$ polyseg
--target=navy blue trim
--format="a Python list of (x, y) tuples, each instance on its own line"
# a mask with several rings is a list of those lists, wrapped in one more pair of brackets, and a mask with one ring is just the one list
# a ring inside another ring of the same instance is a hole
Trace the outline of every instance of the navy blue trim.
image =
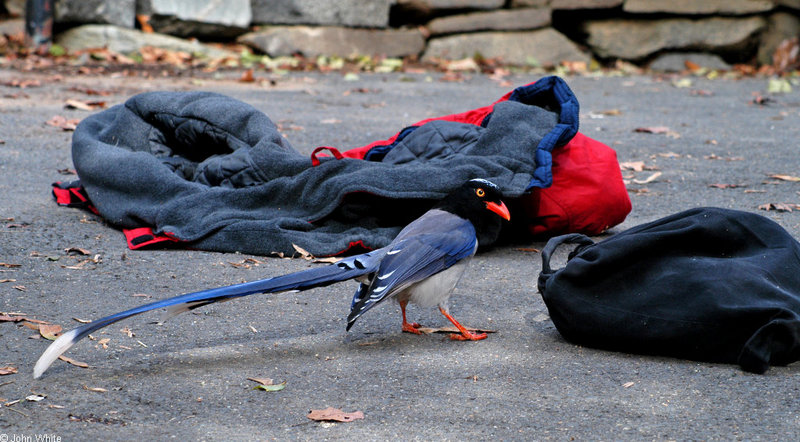
[(363, 159), (370, 161), (382, 161), (385, 155), (407, 136), (421, 126), (410, 126), (403, 129), (392, 143), (381, 146), (375, 146), (366, 153)]
[(540, 141), (535, 154), (535, 158), (537, 166), (532, 179), (526, 190), (536, 187), (541, 188), (549, 187), (552, 183), (552, 149), (566, 144), (577, 134), (579, 127), (579, 105), (578, 101), (564, 80), (555, 76), (541, 78), (533, 84), (514, 89), (508, 100), (559, 110), (559, 123)]

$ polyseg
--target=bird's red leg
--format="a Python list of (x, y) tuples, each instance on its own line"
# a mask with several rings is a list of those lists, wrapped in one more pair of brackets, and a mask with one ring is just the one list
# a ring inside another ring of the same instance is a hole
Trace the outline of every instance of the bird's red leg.
[(419, 323), (409, 323), (406, 318), (406, 307), (409, 301), (399, 301), (400, 306), (402, 315), (402, 331), (417, 334), (423, 333), (417, 329), (421, 326)]
[(471, 332), (464, 327), (443, 308), (439, 307), (440, 312), (458, 328), (461, 333), (460, 335), (454, 333), (450, 335), (450, 338), (454, 340), (481, 340), (487, 338), (487, 333), (475, 333)]

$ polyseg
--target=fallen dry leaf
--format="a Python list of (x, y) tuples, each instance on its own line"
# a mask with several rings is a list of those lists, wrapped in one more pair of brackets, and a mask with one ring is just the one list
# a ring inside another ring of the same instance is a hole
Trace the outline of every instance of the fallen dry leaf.
[(310, 260), (314, 259), (314, 256), (310, 253), (301, 247), (295, 244), (292, 244), (293, 248), (299, 253), (301, 258), (308, 260)]
[(123, 333), (127, 335), (127, 336), (131, 338), (135, 336), (135, 333), (127, 327), (125, 327), (119, 331), (121, 331)]
[(624, 388), (628, 388), (633, 386), (636, 383), (632, 382), (627, 382), (622, 385)]
[(40, 324), (38, 328), (40, 333), (43, 338), (50, 340), (54, 340), (60, 335), (62, 331), (62, 326), (55, 324)]
[(643, 127), (635, 128), (633, 132), (646, 133), (659, 134), (663, 134), (667, 136), (675, 139), (680, 138), (680, 134), (676, 132), (665, 126), (656, 126), (654, 127)]
[(95, 89), (90, 87), (78, 86), (72, 86), (67, 90), (74, 92), (79, 92), (87, 95), (94, 96), (107, 96), (112, 95), (112, 92), (108, 90), (103, 90)]
[(35, 326), (34, 327), (33, 329), (38, 330), (38, 327), (34, 324), (48, 324), (48, 322), (30, 318), (23, 314), (7, 313), (0, 313), (0, 322), (28, 322)]
[(282, 382), (276, 385), (271, 378), (258, 378), (252, 377), (247, 379), (259, 383), (254, 389), (258, 389), (266, 391), (279, 391), (284, 389), (286, 385), (286, 381)]
[(41, 86), (41, 82), (39, 80), (31, 79), (13, 79), (11, 80), (2, 82), (1, 84), (5, 86), (12, 87), (20, 88), (37, 87)]
[(690, 95), (695, 96), (712, 96), (713, 92), (709, 90), (699, 89), (694, 89), (690, 91)]
[(89, 101), (73, 99), (69, 99), (65, 101), (65, 108), (70, 109), (74, 109), (87, 111), (91, 111), (104, 108), (106, 107), (106, 101)]
[(16, 282), (16, 279), (0, 279), (0, 283)]
[(68, 119), (60, 115), (56, 115), (46, 122), (47, 125), (53, 126), (61, 129), (65, 131), (74, 131), (79, 123), (80, 123), (80, 119)]
[(83, 368), (89, 368), (89, 366), (87, 363), (75, 360), (71, 358), (62, 355), (57, 358), (72, 365)]
[(78, 318), (71, 318), (77, 322), (84, 324), (92, 322), (91, 320), (87, 320)]
[(99, 392), (103, 393), (108, 391), (107, 389), (100, 387), (89, 387), (85, 385), (82, 387), (86, 390), (95, 392)]
[(629, 162), (621, 162), (619, 167), (623, 170), (631, 170), (639, 172), (644, 170), (645, 164), (643, 161), (633, 161)]
[(631, 170), (637, 172), (648, 170), (656, 170), (660, 169), (656, 166), (650, 166), (646, 165), (643, 161), (633, 161), (629, 162), (624, 162), (620, 163), (620, 170)]
[(350, 422), (357, 419), (363, 419), (364, 415), (362, 411), (357, 411), (349, 413), (343, 411), (332, 407), (329, 407), (323, 410), (314, 410), (313, 408), (307, 416), (310, 420), (322, 421)]
[(778, 212), (791, 212), (794, 210), (800, 210), (800, 204), (776, 203), (769, 203), (763, 204), (758, 206), (758, 209), (768, 211), (774, 210)]
[(710, 184), (709, 187), (714, 188), (724, 189), (729, 188), (737, 188), (744, 187), (747, 185), (741, 184), (728, 184), (716, 183), (714, 184)]
[(15, 374), (19, 371), (17, 367), (10, 366), (6, 366), (4, 367), (0, 367), (0, 376), (6, 375)]
[(778, 73), (786, 72), (800, 67), (800, 38), (794, 37), (781, 41), (772, 54), (773, 66)]
[(14, 264), (10, 263), (0, 262), (0, 267), (10, 268), (14, 268), (21, 267), (21, 264)]
[(633, 182), (637, 184), (646, 184), (651, 182), (655, 180), (661, 176), (663, 172), (656, 172), (651, 175), (647, 178), (643, 180), (634, 179)]
[(250, 83), (255, 82), (254, 71), (251, 67), (250, 69), (246, 69), (241, 75), (238, 80), (240, 82)]
[(783, 181), (796, 182), (800, 182), (800, 177), (787, 175), (777, 174), (773, 174), (768, 177)]
[(149, 22), (151, 17), (147, 14), (136, 14), (136, 19), (140, 26), (141, 31), (144, 33), (154, 33), (154, 30), (152, 26)]
[(743, 161), (745, 157), (722, 157), (718, 155), (712, 153), (712, 154), (704, 156), (704, 159), (713, 160), (722, 160), (731, 162), (732, 161)]
[(91, 255), (91, 252), (86, 249), (81, 248), (77, 247), (72, 247), (64, 249), (67, 254), (86, 255)]

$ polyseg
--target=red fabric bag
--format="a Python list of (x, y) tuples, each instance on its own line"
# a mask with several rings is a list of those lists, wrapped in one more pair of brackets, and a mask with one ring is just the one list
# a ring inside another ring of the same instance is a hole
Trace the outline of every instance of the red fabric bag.
[[(527, 228), (531, 234), (539, 236), (551, 236), (567, 233), (581, 233), (589, 235), (596, 235), (622, 222), (631, 211), (631, 202), (622, 178), (621, 172), (615, 151), (608, 146), (579, 132), (565, 145), (552, 150), (552, 186), (545, 188), (533, 188), (531, 194), (521, 197), (515, 206), (522, 208)], [(480, 125), (487, 115), (492, 112), (495, 104), (507, 100), (513, 91), (506, 94), (491, 105), (461, 113), (423, 120), (411, 126), (420, 126), (432, 120), (443, 120)], [(371, 149), (386, 146), (394, 142), (401, 132), (388, 139), (376, 141), (368, 145), (341, 152), (344, 157), (363, 159)]]

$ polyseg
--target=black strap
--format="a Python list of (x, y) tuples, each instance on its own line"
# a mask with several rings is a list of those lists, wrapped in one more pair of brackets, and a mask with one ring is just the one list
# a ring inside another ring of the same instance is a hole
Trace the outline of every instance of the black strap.
[(550, 276), (553, 272), (550, 266), (550, 261), (552, 253), (561, 245), (565, 243), (572, 244), (580, 244), (570, 255), (570, 259), (577, 253), (589, 246), (595, 244), (593, 240), (583, 234), (573, 233), (551, 238), (547, 243), (541, 253), (542, 263), (542, 270), (541, 275), (545, 275)]

